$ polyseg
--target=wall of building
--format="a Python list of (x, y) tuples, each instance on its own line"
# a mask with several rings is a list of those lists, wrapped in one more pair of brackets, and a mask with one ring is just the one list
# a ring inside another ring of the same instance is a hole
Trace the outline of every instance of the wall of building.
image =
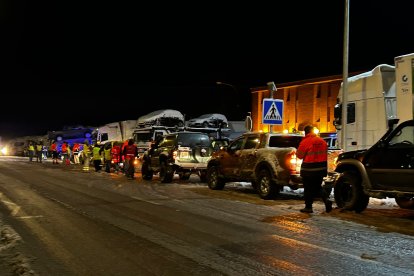
[[(287, 130), (290, 132), (301, 131), (308, 123), (316, 127), (322, 132), (335, 132), (336, 130), (333, 124), (334, 116), (334, 108), (341, 84), (342, 79), (339, 75), (330, 77), (301, 81), (282, 84), (277, 84), (277, 90), (272, 97), (275, 99), (282, 99), (284, 102), (283, 121), (283, 125), (272, 126), (272, 131), (277, 132)], [(251, 88), (252, 96), (252, 111), (253, 131), (257, 131), (261, 130), (266, 132), (270, 130), (269, 125), (262, 124), (262, 107), (264, 98), (270, 98), (270, 91), (265, 87)]]

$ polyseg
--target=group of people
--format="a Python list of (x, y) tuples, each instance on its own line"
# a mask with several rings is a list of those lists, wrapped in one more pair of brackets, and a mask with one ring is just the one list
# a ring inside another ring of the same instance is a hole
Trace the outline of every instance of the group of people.
[(48, 149), (47, 148), (43, 143), (44, 142), (40, 141), (36, 143), (34, 142), (29, 142), (27, 149), (27, 152), (29, 157), (29, 161), (31, 161), (32, 162), (34, 158), (36, 158), (36, 162), (42, 162), (42, 160), (46, 160), (47, 158)]
[[(91, 161), (95, 172), (100, 172), (103, 168), (105, 172), (110, 173), (112, 170), (116, 173), (124, 173), (128, 179), (134, 179), (135, 170), (134, 166), (134, 162), (138, 154), (138, 150), (132, 138), (122, 143), (116, 142), (111, 142), (104, 145), (100, 145), (97, 143), (91, 145), (87, 139), (82, 143), (75, 143), (71, 146), (65, 140), (59, 147), (57, 142), (53, 141), (48, 150), (46, 147), (46, 156), (48, 151), (52, 157), (52, 164), (60, 164), (59, 160), (61, 159), (63, 164), (70, 165), (73, 161), (73, 164), (82, 164), (82, 170), (89, 173)], [(33, 143), (29, 143), (28, 149), (29, 151), (29, 160), (32, 161), (34, 156), (40, 151), (40, 147), (38, 148)]]

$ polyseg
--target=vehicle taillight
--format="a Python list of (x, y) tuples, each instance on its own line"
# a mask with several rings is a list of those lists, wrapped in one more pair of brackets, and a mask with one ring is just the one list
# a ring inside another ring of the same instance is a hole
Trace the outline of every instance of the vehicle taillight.
[(302, 165), (302, 160), (297, 158), (295, 152), (293, 152), (287, 155), (287, 165), (288, 167), (291, 171), (291, 173), (300, 173), (301, 163)]

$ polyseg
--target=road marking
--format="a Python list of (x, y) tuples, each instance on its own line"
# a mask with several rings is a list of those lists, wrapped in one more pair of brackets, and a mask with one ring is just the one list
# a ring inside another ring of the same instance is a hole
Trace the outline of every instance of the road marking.
[(141, 201), (156, 205), (162, 205), (162, 204), (155, 202), (142, 199), (143, 198), (135, 197), (134, 196), (132, 197), (131, 198)]

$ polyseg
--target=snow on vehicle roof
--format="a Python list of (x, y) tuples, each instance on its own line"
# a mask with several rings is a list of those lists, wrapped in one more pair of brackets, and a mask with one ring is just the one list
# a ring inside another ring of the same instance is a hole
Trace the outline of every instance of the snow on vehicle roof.
[(160, 110), (154, 111), (138, 118), (138, 122), (155, 119), (161, 117), (162, 117), (180, 118), (184, 120), (184, 117), (182, 113), (176, 110), (170, 109), (163, 109), (165, 110)]
[(227, 117), (226, 119), (225, 115), (216, 113), (211, 113), (207, 114), (204, 114), (196, 118), (193, 119), (196, 119), (209, 118), (213, 116), (215, 116), (222, 119), (227, 121)]

